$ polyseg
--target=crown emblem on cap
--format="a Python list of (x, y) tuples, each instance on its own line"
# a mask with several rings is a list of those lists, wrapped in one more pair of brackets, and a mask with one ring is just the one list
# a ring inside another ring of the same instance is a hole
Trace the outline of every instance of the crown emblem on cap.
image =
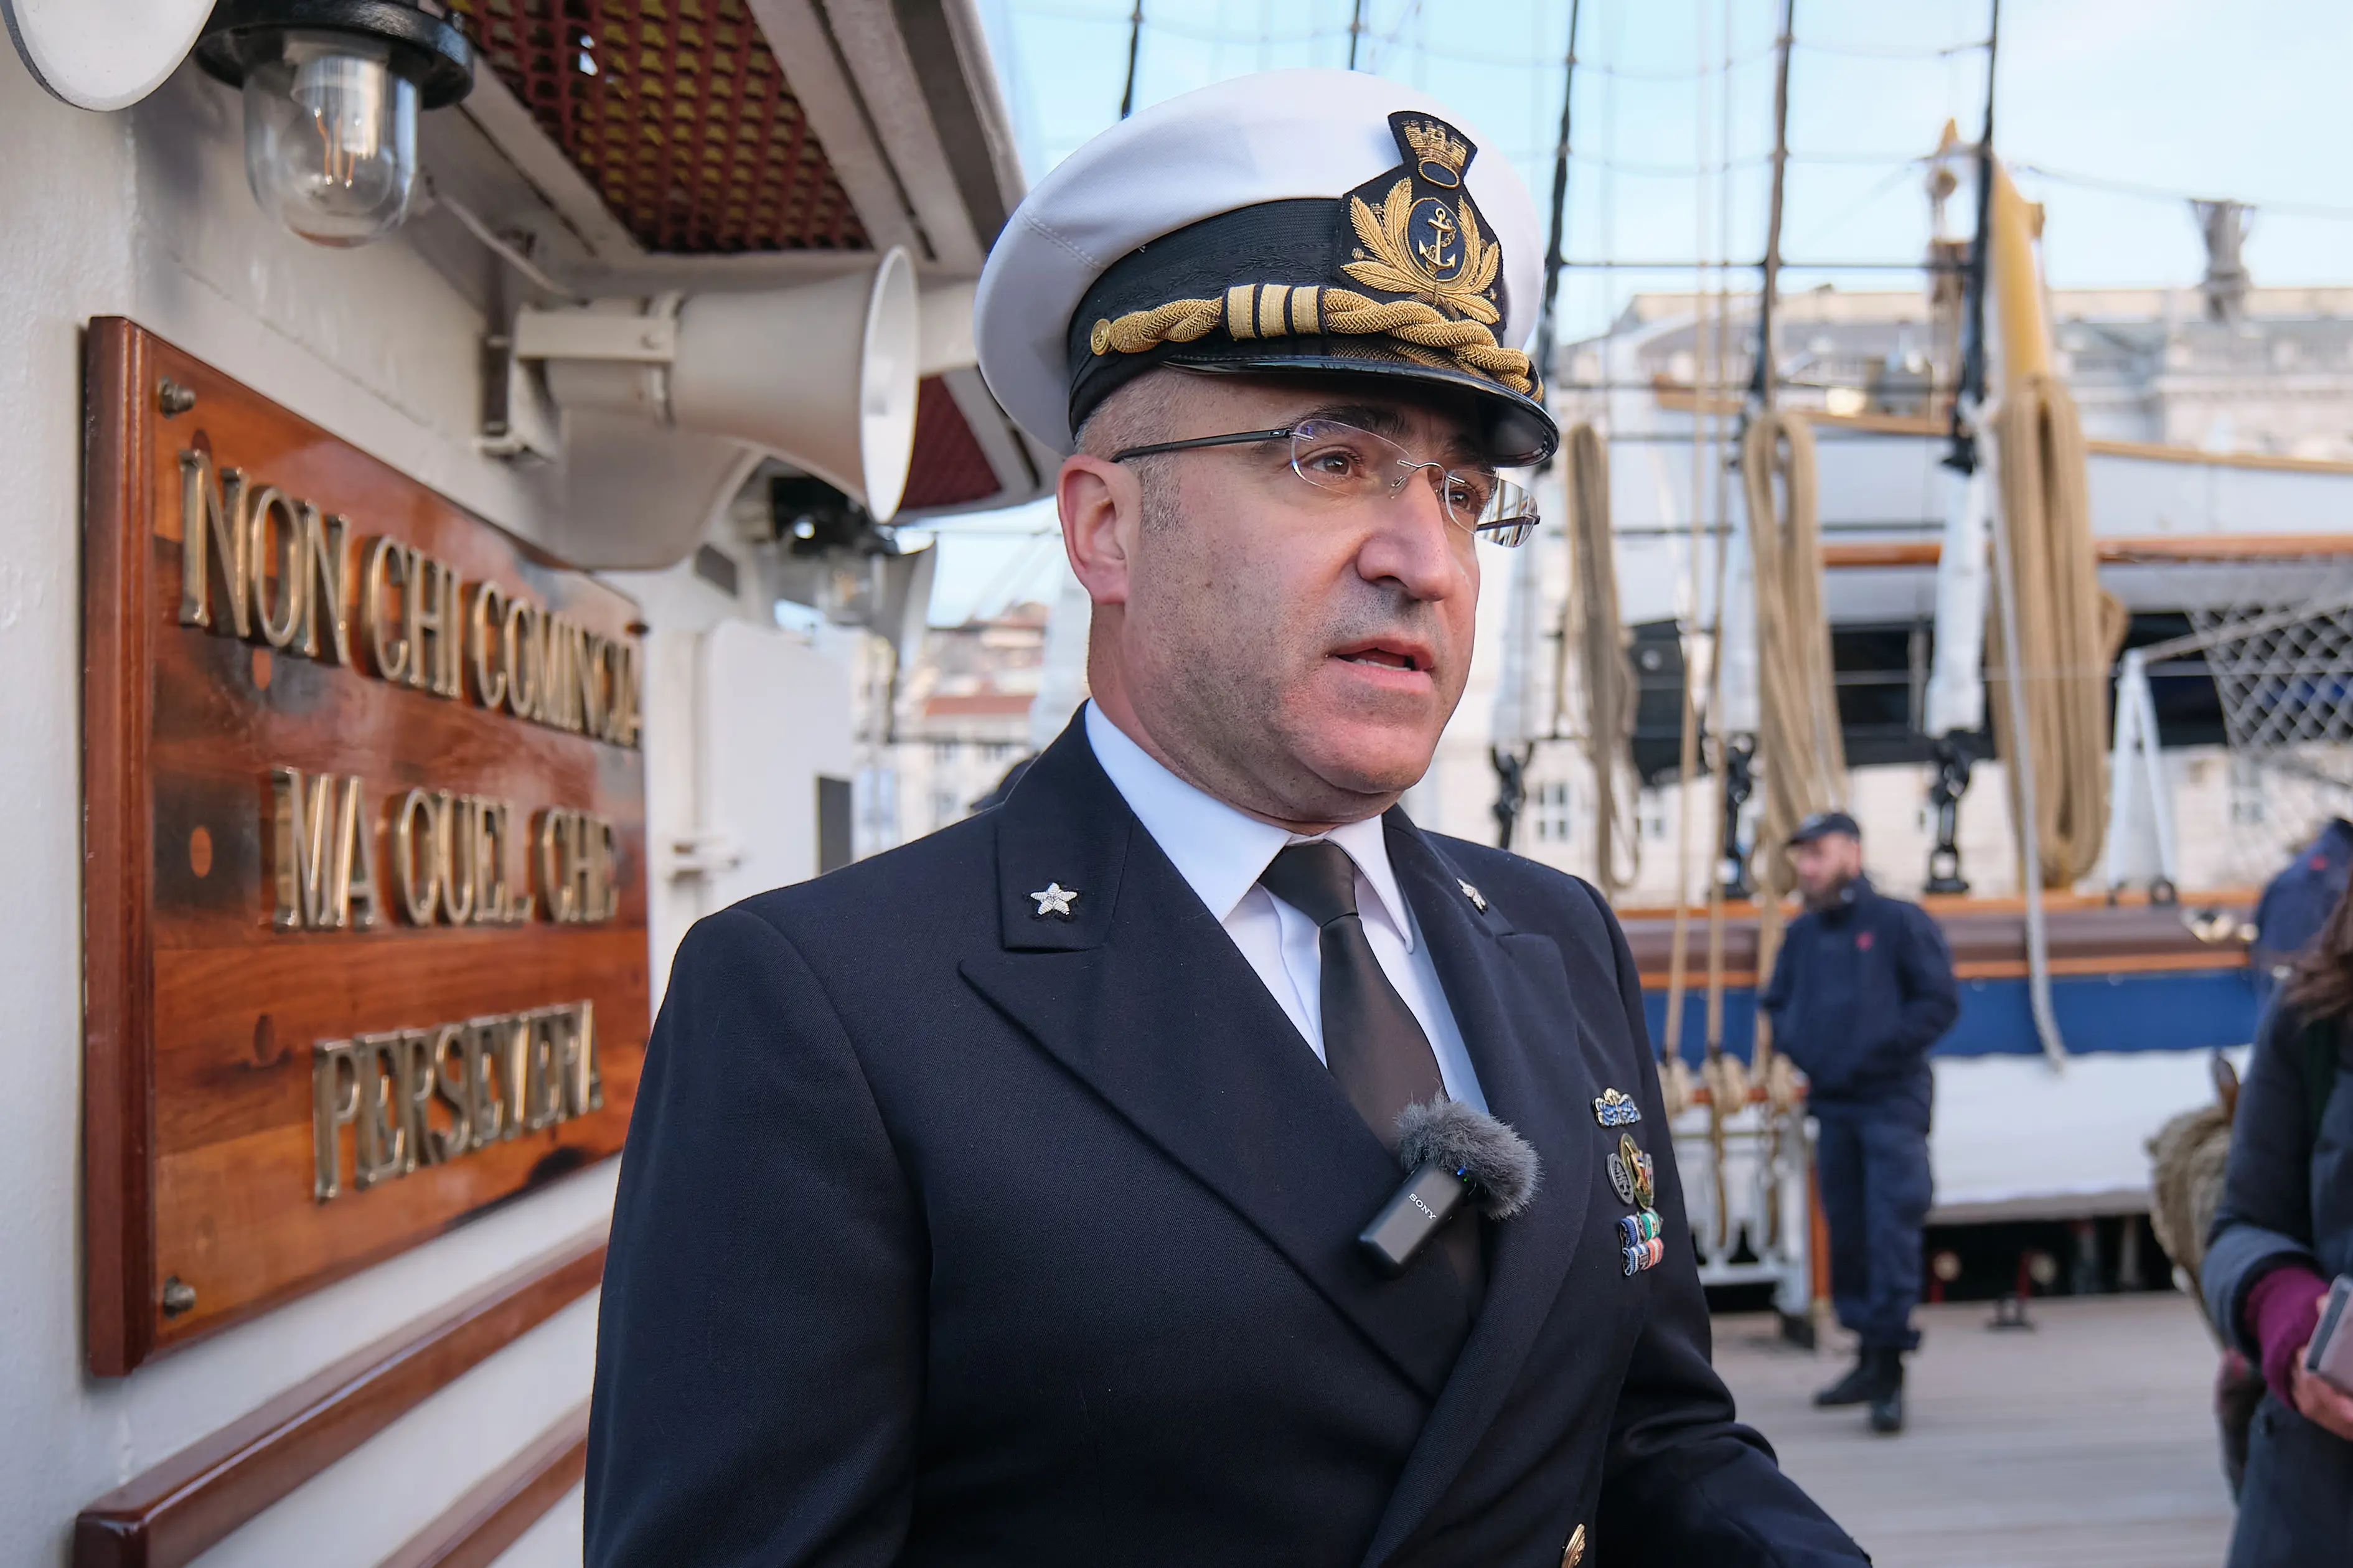
[(1398, 128), (1423, 178), (1441, 186), (1451, 187), (1458, 185), (1471, 153), (1469, 146), (1442, 123), (1431, 121), (1402, 120)]

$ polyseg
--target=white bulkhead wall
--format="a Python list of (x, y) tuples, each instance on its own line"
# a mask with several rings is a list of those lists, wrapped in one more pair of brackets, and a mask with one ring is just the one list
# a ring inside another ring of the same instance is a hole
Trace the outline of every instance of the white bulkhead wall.
[[(483, 458), (474, 447), (487, 271), (470, 293), (432, 264), (410, 231), (357, 251), (318, 249), (263, 218), (242, 177), (240, 100), (188, 67), (136, 110), (92, 115), (48, 98), (12, 50), (0, 50), (0, 425), (7, 436), (6, 480), (0, 489), (0, 1563), (63, 1564), (75, 1513), (83, 1504), (345, 1354), (604, 1220), (617, 1163), (608, 1162), (364, 1273), (114, 1381), (84, 1373), (79, 1244), (81, 331), (92, 316), (124, 314), (504, 528), (549, 543), (554, 475)], [(512, 1345), (206, 1555), (207, 1563), (373, 1564), (587, 1394), (594, 1335), (593, 1295)], [(514, 1562), (578, 1561), (577, 1493), (509, 1552)]]

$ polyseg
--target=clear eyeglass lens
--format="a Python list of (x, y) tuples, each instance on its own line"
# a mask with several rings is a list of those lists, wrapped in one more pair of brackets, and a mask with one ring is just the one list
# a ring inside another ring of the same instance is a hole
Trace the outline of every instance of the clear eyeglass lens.
[(245, 87), (248, 176), (259, 203), (304, 238), (342, 247), (365, 244), (396, 227), (406, 217), (415, 185), (417, 102), (416, 85), (393, 70), (385, 56), (347, 37), (297, 37), (290, 38), (284, 58), (249, 72)]
[(1355, 500), (1399, 492), (1409, 481), (1429, 470), (1451, 521), (1507, 547), (1524, 542), (1537, 521), (1533, 499), (1523, 487), (1488, 472), (1444, 470), (1413, 457), (1402, 446), (1377, 434), (1332, 421), (1307, 421), (1293, 429), (1291, 467), (1309, 483)]

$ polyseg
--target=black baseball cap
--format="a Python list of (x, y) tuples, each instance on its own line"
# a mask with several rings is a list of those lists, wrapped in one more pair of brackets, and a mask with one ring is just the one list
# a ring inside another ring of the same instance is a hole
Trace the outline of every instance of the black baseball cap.
[(1800, 822), (1786, 842), (1786, 847), (1791, 847), (1814, 841), (1831, 835), (1843, 835), (1859, 839), (1861, 836), (1859, 825), (1851, 815), (1841, 809), (1811, 814)]

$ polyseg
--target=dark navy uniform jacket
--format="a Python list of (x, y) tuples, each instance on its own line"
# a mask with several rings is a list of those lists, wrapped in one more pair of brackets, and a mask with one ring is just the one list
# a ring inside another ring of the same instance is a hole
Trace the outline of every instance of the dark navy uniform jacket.
[(2259, 1001), (2267, 1003), (2277, 983), (2274, 972), (2288, 963), (2315, 937), (2348, 886), (2349, 868), (2353, 868), (2353, 824), (2339, 818), (2331, 821), (2296, 858), (2267, 884), (2253, 914), (2258, 934), (2252, 945), (2250, 962)]
[(1856, 879), (1831, 908), (1803, 913), (1788, 927), (1768, 987), (1758, 1004), (1772, 1020), (1774, 1042), (1808, 1075), (1811, 1107), (1833, 1111), (1847, 1107), (1902, 1110), (1927, 1128), (1934, 1090), (1927, 1053), (1957, 1017), (1958, 1005), (1948, 947), (1936, 921), (1917, 905), (1880, 894), (1866, 879)]
[[(1133, 816), (1074, 725), (996, 809), (892, 853), (752, 900), (699, 923), (681, 946), (652, 1040), (624, 1155), (602, 1300), (587, 1483), (589, 1564), (1011, 1568), (1556, 1568), (1580, 1524), (1592, 1564), (1853, 1565), (1862, 1553), (1778, 1469), (1717, 1378), (1630, 952), (1595, 891), (1551, 869), (1388, 819), (1389, 852), (1492, 1106), (1539, 1152), (1543, 1184), (1528, 1210), (1492, 1228), (1486, 1301), (1466, 1338), (1464, 1286), (1437, 1247), (1396, 1279), (1376, 1273), (1354, 1241), (1402, 1175), (1220, 926)], [(1662, 1266), (1627, 1276), (1595, 1098), (1614, 1086), (1637, 1099), (1669, 1245)], [(1029, 894), (1055, 883), (1078, 892), (1068, 919), (1040, 915)]]

